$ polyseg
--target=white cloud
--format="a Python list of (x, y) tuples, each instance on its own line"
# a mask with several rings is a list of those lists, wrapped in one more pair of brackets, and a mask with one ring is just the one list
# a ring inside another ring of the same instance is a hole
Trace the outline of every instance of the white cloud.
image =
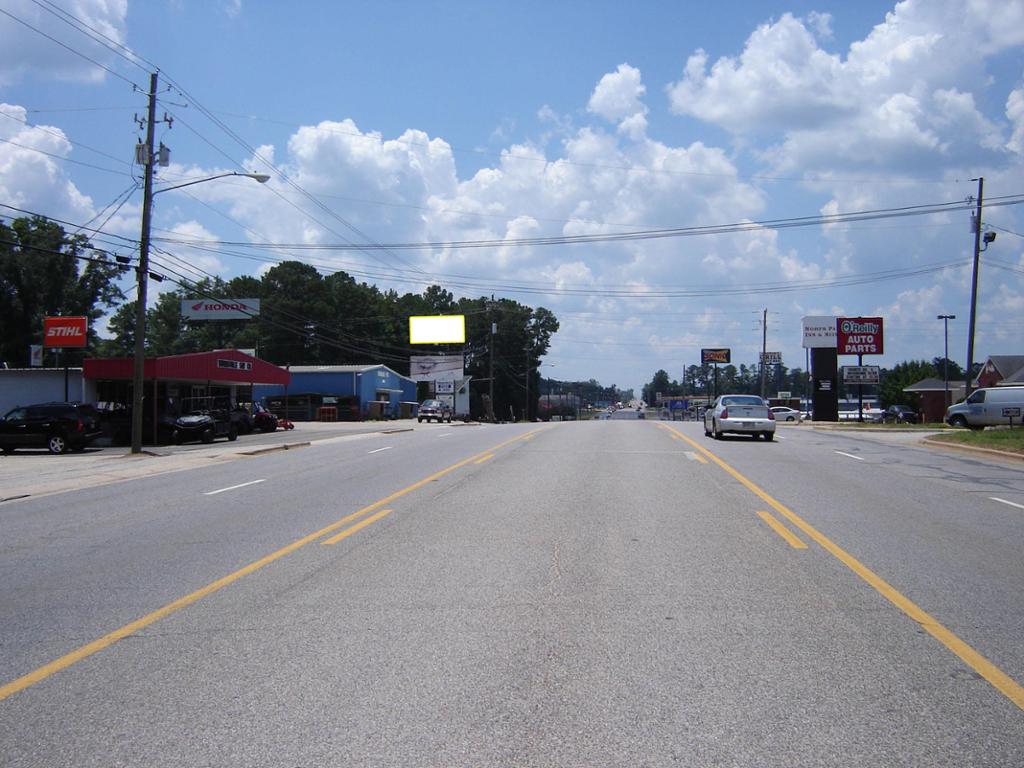
[(1024, 87), (1016, 89), (1009, 94), (1006, 104), (1006, 115), (1013, 127), (1011, 136), (1007, 144), (1008, 149), (1020, 155), (1024, 155)]
[(73, 221), (84, 221), (92, 215), (92, 203), (69, 179), (59, 159), (70, 156), (73, 147), (59, 128), (27, 125), (27, 111), (21, 106), (0, 103), (0, 148), (0, 200), (15, 207), (36, 212), (46, 211), (52, 216)]
[(610, 122), (615, 123), (638, 114), (645, 114), (647, 109), (641, 100), (647, 89), (642, 82), (640, 70), (625, 63), (620, 65), (614, 73), (605, 74), (595, 88), (588, 103), (588, 111), (599, 115)]
[[(86, 37), (75, 33), (55, 15), (29, 0), (9, 0), (5, 5), (5, 10), (25, 24), (5, 15), (0, 15), (0, 88), (17, 82), (29, 73), (33, 75), (73, 81), (100, 82), (108, 75), (104, 70), (89, 62), (83, 55), (108, 66), (117, 58), (107, 48), (92, 42)], [(127, 0), (77, 0), (67, 10), (80, 20), (111, 40), (121, 44), (125, 43), (125, 24), (127, 12)], [(82, 52), (82, 57), (46, 41), (30, 29), (26, 24), (48, 35), (70, 43), (70, 47)]]

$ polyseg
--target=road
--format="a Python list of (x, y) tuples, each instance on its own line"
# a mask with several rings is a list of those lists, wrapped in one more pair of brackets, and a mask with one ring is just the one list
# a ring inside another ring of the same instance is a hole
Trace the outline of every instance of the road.
[(1024, 764), (1024, 475), (1019, 464), (938, 451), (886, 438), (780, 426), (778, 442), (706, 438), (696, 423), (603, 422), (465, 427), (428, 424), (410, 431), (317, 441), (304, 448), (252, 456), (0, 504), (0, 750), (3, 766), (594, 766), (875, 766), (1007, 766)]

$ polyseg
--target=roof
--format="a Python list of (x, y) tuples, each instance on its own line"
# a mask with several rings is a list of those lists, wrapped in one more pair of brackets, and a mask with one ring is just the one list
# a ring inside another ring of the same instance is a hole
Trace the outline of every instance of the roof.
[[(946, 387), (943, 379), (935, 378), (926, 378), (902, 389), (903, 392), (918, 392), (945, 391)], [(957, 381), (949, 380), (949, 389), (952, 391), (965, 389), (965, 381)]]
[[(990, 363), (996, 369), (1003, 381), (1012, 380), (1016, 382), (1024, 381), (1024, 355), (993, 355), (988, 357), (982, 368), (982, 373)], [(979, 372), (979, 376), (973, 381), (976, 386), (981, 374)]]
[[(291, 378), (287, 371), (270, 363), (234, 349), (144, 359), (144, 380), (159, 379), (177, 381), (209, 382), (219, 384), (274, 384), (287, 385)], [(88, 358), (83, 361), (83, 375), (86, 380), (129, 380), (133, 378), (134, 358)]]
[(1024, 366), (1013, 375), (1004, 378), (1004, 379), (997, 383), (997, 386), (1016, 385), (1024, 384)]
[(294, 373), (360, 373), (380, 367), (387, 367), (380, 364), (360, 364), (358, 365), (301, 365), (291, 366), (287, 369)]

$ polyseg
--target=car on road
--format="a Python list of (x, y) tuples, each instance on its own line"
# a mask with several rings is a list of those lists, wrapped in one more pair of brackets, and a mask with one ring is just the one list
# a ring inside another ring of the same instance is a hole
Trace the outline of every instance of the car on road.
[(704, 414), (704, 424), (705, 436), (712, 436), (719, 440), (725, 433), (748, 434), (755, 438), (761, 436), (767, 441), (773, 441), (777, 424), (775, 417), (763, 399), (755, 395), (722, 395), (716, 399)]
[(914, 424), (918, 423), (918, 413), (912, 408), (905, 405), (891, 405), (882, 411), (881, 420), (884, 423), (897, 423), (901, 424), (906, 423)]
[(444, 421), (451, 423), (453, 416), (453, 408), (447, 403), (437, 399), (427, 399), (418, 407), (417, 419), (420, 424), (425, 420), (429, 423), (432, 419), (436, 419), (440, 423)]
[(776, 406), (769, 408), (777, 421), (796, 422), (802, 421), (802, 416), (800, 411), (784, 406)]
[(97, 413), (91, 405), (77, 402), (52, 402), (17, 407), (8, 412), (0, 421), (0, 450), (7, 454), (19, 448), (47, 448), (51, 454), (62, 454), (69, 450), (81, 451), (102, 434)]

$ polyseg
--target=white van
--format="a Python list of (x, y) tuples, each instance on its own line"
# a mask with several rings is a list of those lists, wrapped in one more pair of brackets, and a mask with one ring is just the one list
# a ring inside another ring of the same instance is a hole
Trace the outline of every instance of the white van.
[(1008, 425), (1012, 416), (1014, 423), (1021, 424), (1024, 413), (1024, 386), (1008, 386), (1004, 387), (984, 388), (975, 391), (963, 402), (951, 406), (947, 409), (945, 421), (952, 426), (981, 429), (987, 426)]

